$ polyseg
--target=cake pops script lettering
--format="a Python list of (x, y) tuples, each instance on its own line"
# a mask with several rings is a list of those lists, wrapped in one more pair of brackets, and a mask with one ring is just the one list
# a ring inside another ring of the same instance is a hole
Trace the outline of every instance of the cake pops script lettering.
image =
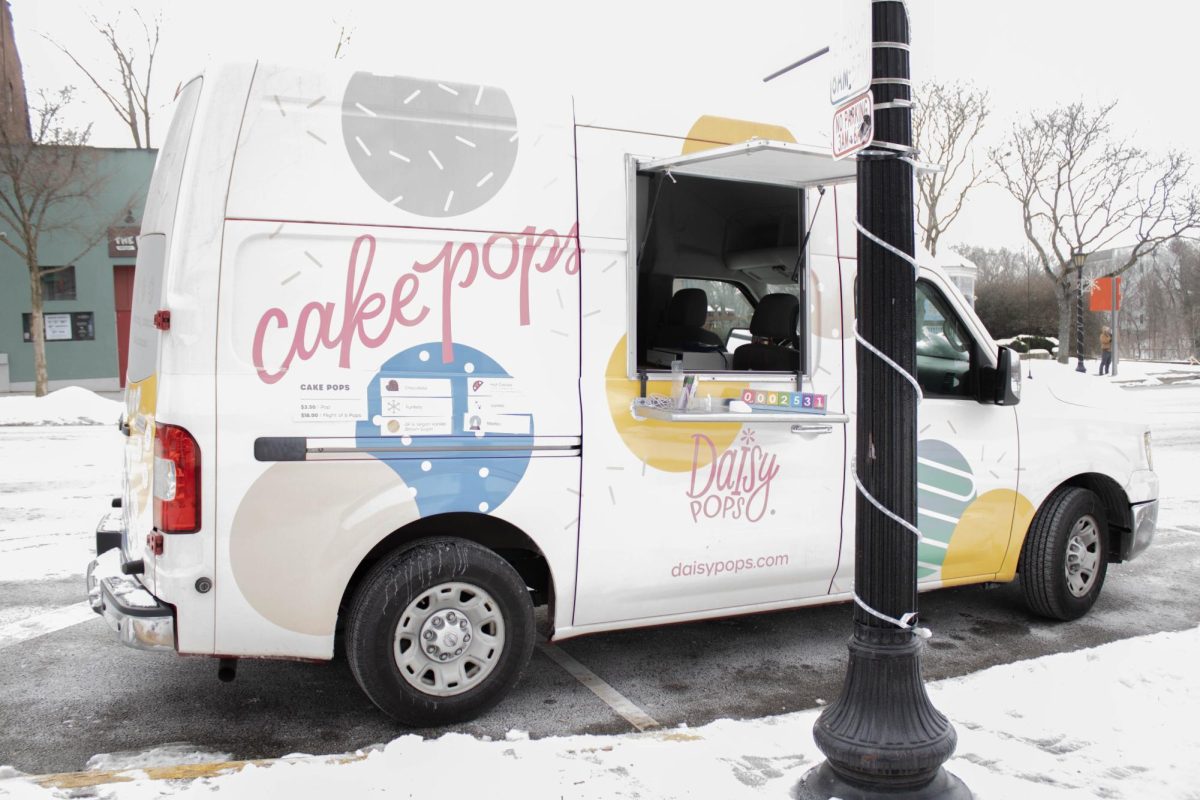
[[(356, 340), (367, 348), (378, 348), (388, 340), (395, 326), (414, 327), (423, 323), (431, 311), (427, 305), (416, 306), (423, 278), (438, 282), (440, 290), (441, 356), (445, 364), (453, 360), (454, 294), (486, 278), (495, 281), (517, 280), (519, 284), (517, 317), (520, 326), (530, 325), (530, 275), (549, 272), (562, 261), (564, 273), (572, 276), (579, 271), (579, 253), (575, 225), (564, 236), (551, 229), (539, 232), (531, 225), (518, 234), (494, 233), (483, 243), (446, 241), (430, 261), (414, 261), (410, 271), (398, 276), (389, 293), (366, 291), (377, 248), (374, 236), (362, 235), (353, 242), (346, 272), (344, 301), (340, 312), (335, 301), (308, 301), (293, 318), (279, 306), (267, 309), (257, 323), (252, 348), (253, 363), (262, 382), (273, 385), (283, 377), (294, 360), (306, 361), (322, 349), (339, 351), (339, 368), (351, 367), (351, 349)], [(292, 336), (282, 359), (273, 368), (264, 363), (268, 339), (281, 335)], [(546, 248), (544, 260), (535, 259), (542, 248)]]

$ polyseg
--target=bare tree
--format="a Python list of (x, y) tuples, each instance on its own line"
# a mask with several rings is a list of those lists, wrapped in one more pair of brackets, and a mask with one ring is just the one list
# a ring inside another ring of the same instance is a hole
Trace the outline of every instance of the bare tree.
[[(104, 185), (105, 178), (100, 174), (94, 151), (86, 147), (91, 127), (81, 130), (64, 127), (60, 119), (72, 96), (72, 89), (66, 88), (54, 94), (39, 92), (39, 101), (33, 109), (31, 141), (13, 140), (0, 128), (0, 225), (0, 242), (19, 256), (28, 272), (31, 303), (31, 334), (34, 353), (36, 396), (45, 395), (48, 382), (43, 307), (43, 279), (69, 267), (105, 236), (107, 226), (94, 224), (89, 205)], [(38, 247), (42, 236), (72, 236), (83, 242), (79, 254), (59, 267), (44, 270), (39, 263)]]
[(977, 265), (975, 310), (994, 337), (1009, 337), (1024, 335), (1050, 337), (1055, 333), (1056, 313), (1054, 284), (1042, 273), (1032, 252), (1019, 252), (1005, 248), (991, 249), (979, 247), (963, 246), (956, 250)]
[(961, 212), (968, 193), (985, 180), (984, 171), (975, 163), (974, 144), (989, 116), (989, 93), (970, 84), (930, 81), (918, 88), (913, 117), (913, 136), (922, 161), (941, 167), (940, 172), (920, 172), (917, 176), (917, 223), (921, 230), (923, 244), (934, 256), (941, 236)]
[(116, 79), (101, 80), (93, 69), (81, 62), (71, 51), (49, 36), (45, 37), (70, 59), (97, 89), (130, 130), (135, 148), (151, 150), (151, 90), (154, 60), (160, 37), (161, 16), (156, 16), (148, 22), (140, 11), (134, 10), (142, 29), (143, 42), (136, 46), (126, 47), (121, 42), (121, 33), (117, 30), (121, 20), (119, 14), (111, 21), (103, 21), (92, 15), (90, 22), (109, 47), (116, 62)]
[(1107, 267), (1106, 276), (1117, 276), (1168, 243), (1200, 227), (1200, 198), (1188, 181), (1192, 163), (1189, 157), (1175, 151), (1157, 159), (1127, 140), (1113, 138), (1109, 118), (1115, 102), (1093, 109), (1079, 103), (1031, 115), (1026, 120), (1015, 123), (1006, 142), (989, 153), (998, 171), (996, 181), (1020, 202), (1025, 234), (1037, 256), (1041, 269), (1055, 281), (1058, 302), (1059, 362), (1068, 361), (1071, 317), (1076, 292), (1072, 254), (1076, 250), (1088, 254), (1121, 244), (1130, 247), (1124, 260)]

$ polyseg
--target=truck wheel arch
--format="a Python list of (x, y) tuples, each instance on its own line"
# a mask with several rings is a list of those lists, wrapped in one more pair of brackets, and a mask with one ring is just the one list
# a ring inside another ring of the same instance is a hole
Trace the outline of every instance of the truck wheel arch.
[(338, 610), (339, 626), (360, 583), (373, 566), (384, 557), (432, 539), (454, 538), (474, 542), (493, 551), (513, 567), (532, 591), (532, 599), (535, 606), (548, 602), (552, 621), (555, 596), (554, 581), (548, 563), (539, 547), (525, 532), (508, 521), (486, 514), (466, 512), (451, 512), (418, 519), (393, 531), (378, 542), (358, 564), (344, 588)]
[[(1132, 512), (1125, 490), (1111, 477), (1102, 473), (1090, 472), (1075, 475), (1052, 487), (1045, 495), (1034, 513), (1038, 513), (1049, 498), (1053, 496), (1060, 488), (1069, 486), (1085, 488), (1093, 492), (1099, 499), (1104, 509), (1109, 532), (1108, 543), (1108, 564), (1123, 562), (1132, 534)], [(1018, 548), (1023, 548), (1024, 539), (1028, 532), (1028, 527), (1022, 534), (1021, 541), (1013, 543)], [(1017, 573), (1021, 572), (1021, 565), (1018, 565)]]

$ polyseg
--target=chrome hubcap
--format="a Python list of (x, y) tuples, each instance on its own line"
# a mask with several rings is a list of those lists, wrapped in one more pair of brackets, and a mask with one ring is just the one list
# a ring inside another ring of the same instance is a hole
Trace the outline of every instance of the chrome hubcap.
[(1100, 540), (1098, 522), (1090, 515), (1084, 515), (1077, 520), (1071, 530), (1066, 549), (1065, 574), (1068, 589), (1073, 596), (1080, 597), (1087, 595), (1095, 583), (1100, 562)]
[(395, 661), (404, 679), (422, 693), (439, 696), (452, 696), (468, 691), (484, 680), (494, 668), (503, 650), (505, 638), (504, 623), (497, 604), (488, 593), (476, 586), (460, 582), (449, 582), (435, 586), (424, 592), (407, 606), (396, 628), (393, 647)]

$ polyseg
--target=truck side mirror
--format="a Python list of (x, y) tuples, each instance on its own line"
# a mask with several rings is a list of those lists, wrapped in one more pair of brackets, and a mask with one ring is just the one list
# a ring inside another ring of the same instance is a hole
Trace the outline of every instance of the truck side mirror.
[(980, 368), (977, 402), (1001, 405), (1016, 405), (1020, 400), (1022, 377), (1019, 353), (1005, 346), (999, 346), (996, 368)]

